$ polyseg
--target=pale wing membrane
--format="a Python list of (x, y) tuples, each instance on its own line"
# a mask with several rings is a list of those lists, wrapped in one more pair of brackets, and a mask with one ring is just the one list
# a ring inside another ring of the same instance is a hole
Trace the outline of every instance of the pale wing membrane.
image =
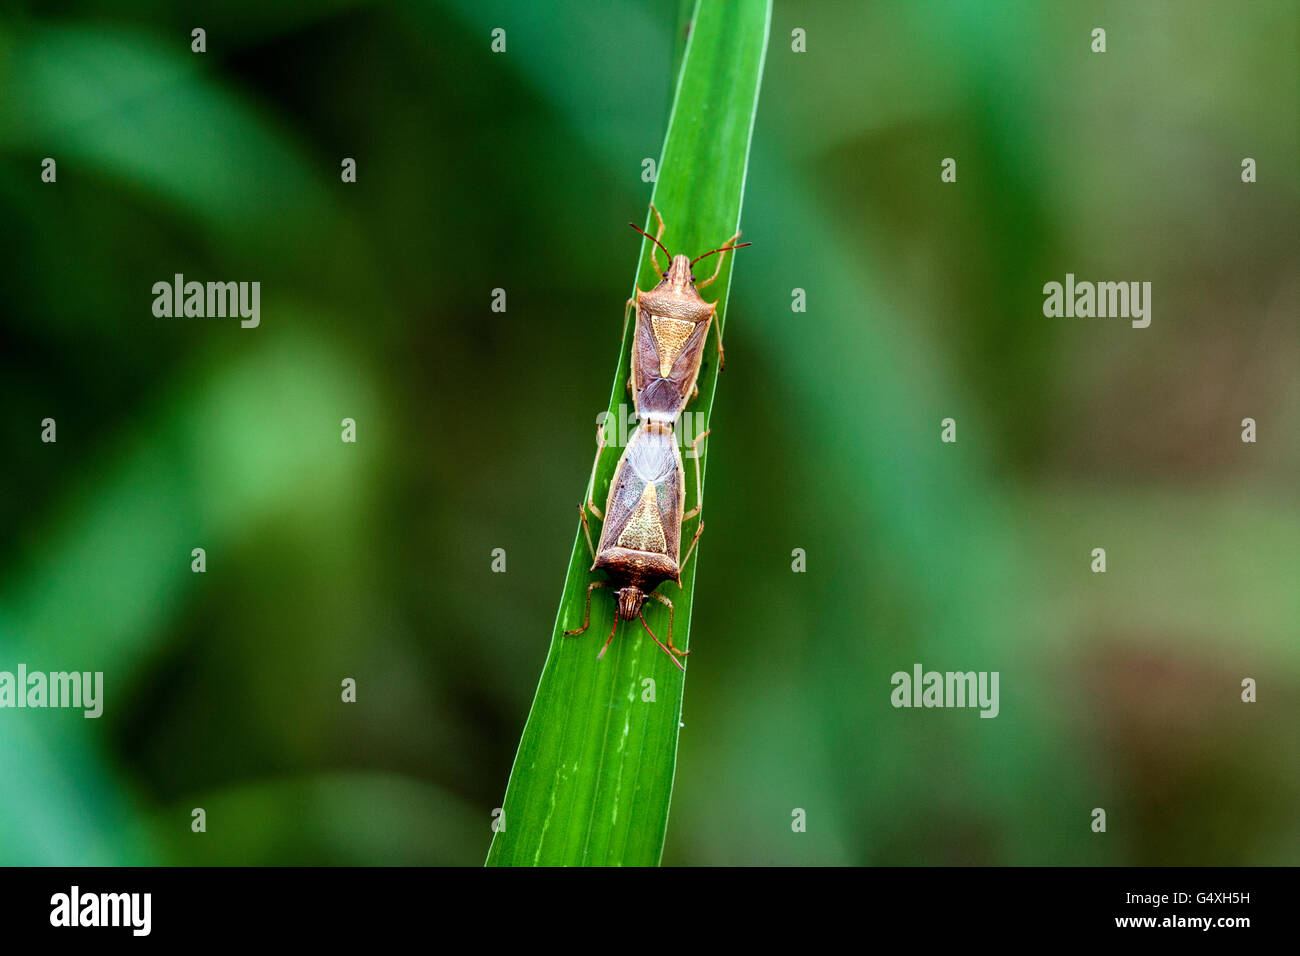
[(610, 492), (599, 547), (600, 552), (615, 545), (626, 527), (642, 498), (646, 482), (636, 475), (635, 471), (627, 466), (628, 452), (620, 462)]
[(637, 429), (619, 463), (611, 489), (600, 544), (601, 550), (612, 546), (675, 557), (679, 546), (681, 515), (681, 472), (680, 457), (671, 431)]
[(686, 403), (696, 375), (709, 324), (655, 315), (643, 310), (639, 314), (639, 333), (635, 351), (637, 404), (639, 413), (664, 421), (674, 421)]

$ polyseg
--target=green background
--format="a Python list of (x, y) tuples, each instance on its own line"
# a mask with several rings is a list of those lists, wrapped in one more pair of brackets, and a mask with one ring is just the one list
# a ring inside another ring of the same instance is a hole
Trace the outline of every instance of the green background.
[[(28, 5), (0, 16), (0, 669), (104, 670), (105, 713), (0, 710), (0, 863), (481, 863), (541, 666), (615, 353), (646, 200), (641, 160), (659, 155), (672, 81), (677, 3), (461, 3), (289, 3)], [(1293, 864), (1300, 861), (1300, 535), (1297, 300), (1300, 9), (1294, 2), (1105, 4), (777, 3), (751, 161), (727, 325), (728, 365), (717, 394), (678, 772), (665, 863)], [(891, 708), (889, 675), (919, 662), (928, 669), (999, 671), (1001, 714)], [(190, 279), (262, 282), (260, 329), (229, 319), (156, 319), (150, 288), (180, 271)], [(1043, 317), (1043, 283), (1082, 279), (1153, 282), (1152, 324)], [(1259, 703), (1240, 703), (1242, 677), (1259, 680)], [(190, 573), (190, 548), (207, 548), (207, 574)], [(1089, 573), (1091, 548), (1107, 548), (1109, 571)], [(358, 680), (358, 703), (339, 702), (341, 678)], [(343, 156), (357, 158), (358, 183), (339, 182)], [(358, 421), (358, 444), (339, 442), (342, 418)], [(58, 420), (57, 444), (39, 442), (42, 418)], [(1108, 810), (1108, 833), (1090, 832), (1092, 807)], [(958, 420), (957, 444), (938, 441), (944, 417)], [(207, 809), (207, 834), (190, 832), (191, 808)], [(1239, 441), (1243, 417), (1258, 420), (1258, 443)], [(58, 183), (39, 181), (44, 156), (58, 160)], [(207, 54), (189, 52), (194, 26), (207, 29)], [(940, 183), (942, 158), (957, 159), (958, 182)], [(492, 28), (507, 29), (507, 53), (489, 51)], [(1244, 156), (1258, 161), (1258, 183), (1240, 182)], [(490, 572), (492, 549), (506, 549), (508, 573)], [(1107, 53), (1089, 51), (1096, 26), (1107, 29)], [(791, 573), (792, 549), (806, 549), (807, 573)], [(807, 53), (790, 51), (793, 28), (807, 30)], [(792, 289), (806, 289), (808, 312), (791, 312)], [(492, 289), (507, 290), (508, 311), (491, 312)]]

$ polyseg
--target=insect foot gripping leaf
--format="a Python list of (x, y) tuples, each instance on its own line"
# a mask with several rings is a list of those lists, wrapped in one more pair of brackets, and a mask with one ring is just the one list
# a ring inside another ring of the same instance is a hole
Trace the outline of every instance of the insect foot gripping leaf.
[[(663, 323), (663, 318), (700, 324), (699, 303), (689, 316), (651, 306), (636, 324), (626, 323), (609, 405), (611, 413), (621, 399), (635, 360), (643, 388), (637, 400), (641, 423), (621, 456), (601, 446), (586, 493), (587, 520), (578, 525), (550, 647), (507, 786), (501, 826), (494, 829), (488, 865), (657, 865), (662, 854), (674, 775), (685, 676), (679, 665), (687, 647), (698, 558), (688, 545), (686, 558), (672, 571), (661, 562), (680, 550), (686, 484), (675, 437), (667, 453), (664, 438), (691, 395), (705, 433), (718, 375), (733, 256), (721, 259), (709, 284), (708, 327), (702, 330)], [(761, 0), (698, 0), (687, 33), (652, 201), (671, 231), (658, 237), (676, 250), (712, 250), (738, 232), (746, 168), (772, 7)], [(637, 278), (645, 299), (660, 293), (663, 279), (689, 300), (690, 261), (670, 260), (667, 278), (649, 255), (654, 242), (644, 240)], [(639, 625), (597, 649), (593, 640), (564, 634), (565, 629), (608, 635), (631, 614)], [(706, 470), (702, 434), (689, 446), (697, 452), (694, 506), (699, 507)], [(599, 542), (590, 537), (592, 506), (609, 486)], [(633, 353), (631, 334), (639, 327), (654, 338), (655, 352)], [(643, 680), (652, 680), (657, 693), (642, 695)], [(615, 495), (619, 482), (630, 500)], [(613, 601), (595, 594), (615, 590)]]

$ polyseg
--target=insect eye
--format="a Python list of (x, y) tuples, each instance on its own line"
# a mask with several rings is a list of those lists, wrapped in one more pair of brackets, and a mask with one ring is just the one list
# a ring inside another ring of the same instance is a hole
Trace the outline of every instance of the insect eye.
[(669, 274), (666, 270), (665, 272), (662, 273), (662, 278), (667, 279)]

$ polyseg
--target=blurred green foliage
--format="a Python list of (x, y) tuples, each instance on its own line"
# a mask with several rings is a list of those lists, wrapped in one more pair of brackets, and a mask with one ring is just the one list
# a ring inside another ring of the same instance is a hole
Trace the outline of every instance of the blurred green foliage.
[[(455, 3), (32, 4), (0, 20), (0, 235), (6, 303), (0, 328), (0, 668), (105, 670), (105, 715), (95, 722), (70, 711), (0, 711), (0, 863), (480, 863), (543, 657), (619, 328), (633, 235), (649, 195), (640, 160), (657, 155), (667, 114), (678, 3)], [(895, 3), (777, 5), (742, 225), (755, 246), (737, 260), (727, 326), (728, 367), (711, 424), (709, 510), (666, 863), (1295, 863), (1299, 857), (1300, 565), (1296, 182), (1300, 111), (1295, 3)], [(914, 664), (1001, 672), (1001, 716), (891, 708), (889, 674)], [(262, 325), (153, 317), (151, 284), (174, 275), (262, 282)], [(1041, 287), (1064, 276), (1153, 282), (1153, 325), (1043, 317)], [(1090, 549), (1108, 549), (1109, 573), (1088, 573)], [(1238, 702), (1243, 676), (1259, 680), (1259, 703)], [(341, 677), (357, 678), (358, 703), (339, 703)], [(343, 156), (358, 159), (358, 183), (339, 183)], [(1242, 157), (1259, 161), (1259, 183), (1240, 183)], [(339, 442), (341, 418), (358, 420), (358, 444)], [(1087, 828), (1095, 806), (1110, 813), (1105, 837)], [(38, 442), (44, 417), (58, 419), (58, 444)], [(959, 420), (957, 445), (937, 440), (946, 416)], [(1088, 51), (1093, 26), (1108, 30), (1108, 53)], [(40, 183), (43, 157), (58, 159), (58, 184)], [(207, 574), (189, 573), (194, 546), (208, 549)], [(189, 832), (194, 806), (208, 809), (208, 833)], [(942, 158), (957, 158), (958, 182), (939, 183)], [(1258, 444), (1238, 441), (1246, 416), (1259, 421)], [(207, 29), (207, 54), (189, 52), (193, 27)], [(791, 549), (807, 550), (808, 573), (791, 574)], [(508, 290), (508, 312), (490, 312), (491, 289)], [(507, 549), (509, 573), (490, 573), (495, 547)], [(488, 49), (496, 26), (508, 30), (508, 53)], [(791, 313), (791, 289), (807, 290), (808, 312)], [(808, 53), (790, 52), (793, 28), (807, 30)], [(807, 810), (808, 832), (791, 832), (791, 809)]]

